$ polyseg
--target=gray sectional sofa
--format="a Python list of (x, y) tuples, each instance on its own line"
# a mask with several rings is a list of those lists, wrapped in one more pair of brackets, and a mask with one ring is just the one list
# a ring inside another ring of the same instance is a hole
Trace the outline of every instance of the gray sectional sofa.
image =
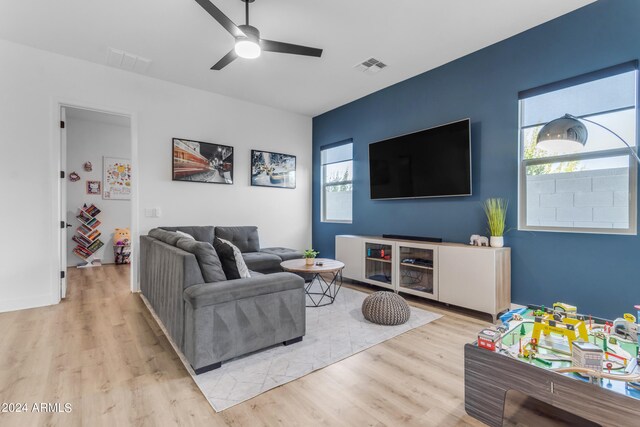
[[(181, 350), (197, 374), (220, 367), (223, 361), (281, 343), (288, 344), (300, 341), (305, 333), (305, 304), (304, 279), (294, 274), (282, 272), (280, 265), (281, 261), (303, 257), (301, 252), (285, 248), (260, 248), (257, 227), (186, 226), (182, 227), (163, 227), (150, 230), (149, 235), (141, 237), (140, 270), (141, 290), (174, 342)], [(213, 245), (215, 237), (230, 241), (240, 250), (252, 277), (227, 280)], [(180, 235), (177, 231), (189, 234), (193, 239)]]

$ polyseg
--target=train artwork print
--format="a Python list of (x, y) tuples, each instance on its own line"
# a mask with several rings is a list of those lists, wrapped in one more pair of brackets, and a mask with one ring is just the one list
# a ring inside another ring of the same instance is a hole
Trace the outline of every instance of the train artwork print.
[(201, 142), (177, 138), (173, 138), (172, 148), (173, 158), (172, 177), (174, 181), (186, 181), (212, 183), (233, 184), (233, 169), (234, 165), (233, 154), (233, 147), (219, 144)]

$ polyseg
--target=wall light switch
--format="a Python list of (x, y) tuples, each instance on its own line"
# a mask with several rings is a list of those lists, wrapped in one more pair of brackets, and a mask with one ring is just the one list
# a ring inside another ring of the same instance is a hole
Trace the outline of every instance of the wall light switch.
[(147, 217), (153, 217), (154, 215), (154, 209), (150, 208), (145, 208), (144, 213), (146, 218)]
[(156, 218), (160, 218), (162, 214), (161, 208), (157, 207), (158, 208), (154, 208), (154, 217)]

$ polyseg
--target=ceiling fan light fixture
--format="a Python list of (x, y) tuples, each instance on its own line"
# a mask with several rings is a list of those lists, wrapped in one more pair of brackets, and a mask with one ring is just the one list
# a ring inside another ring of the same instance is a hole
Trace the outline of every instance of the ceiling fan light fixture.
[(236, 41), (234, 50), (239, 57), (247, 59), (253, 59), (258, 58), (261, 54), (261, 49), (260, 45), (256, 42), (252, 40), (248, 39), (240, 39)]

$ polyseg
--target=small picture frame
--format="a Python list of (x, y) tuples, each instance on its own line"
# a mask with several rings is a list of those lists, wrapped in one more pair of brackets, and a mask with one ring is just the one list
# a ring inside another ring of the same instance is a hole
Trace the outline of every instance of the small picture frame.
[(101, 181), (86, 180), (86, 194), (91, 195), (100, 195), (101, 193)]

